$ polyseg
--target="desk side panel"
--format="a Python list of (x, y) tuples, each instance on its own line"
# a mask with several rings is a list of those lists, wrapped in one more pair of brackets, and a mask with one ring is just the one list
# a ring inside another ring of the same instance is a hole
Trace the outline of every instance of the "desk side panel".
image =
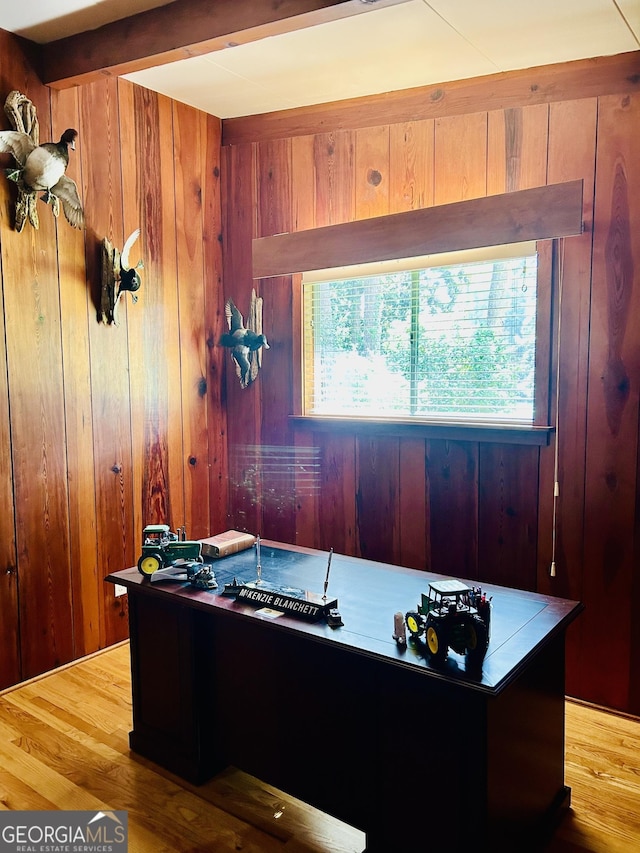
[(203, 637), (203, 617), (201, 613), (164, 599), (133, 593), (129, 602), (133, 712), (133, 729), (129, 736), (131, 749), (197, 785), (224, 767), (217, 759), (217, 745), (212, 733), (211, 717), (212, 713), (214, 682), (211, 676), (210, 656), (199, 654), (197, 649), (209, 640)]
[(543, 838), (568, 802), (569, 791), (564, 787), (565, 637), (563, 632), (545, 646), (510, 687), (489, 701), (487, 744), (489, 812), (491, 816), (490, 837), (502, 837), (505, 850), (516, 850), (524, 837), (532, 838), (534, 834)]

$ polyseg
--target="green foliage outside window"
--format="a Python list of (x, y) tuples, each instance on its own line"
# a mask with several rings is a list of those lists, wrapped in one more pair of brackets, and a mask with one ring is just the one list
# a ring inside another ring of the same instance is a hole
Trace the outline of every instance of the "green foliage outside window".
[(451, 420), (532, 423), (534, 418), (537, 271), (536, 254), (523, 257), (474, 262), (341, 280), (305, 283), (305, 374), (307, 378), (307, 414), (354, 415)]

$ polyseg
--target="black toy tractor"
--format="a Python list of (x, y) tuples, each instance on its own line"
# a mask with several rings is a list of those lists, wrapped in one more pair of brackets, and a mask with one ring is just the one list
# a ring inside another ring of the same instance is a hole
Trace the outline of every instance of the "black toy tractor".
[(482, 663), (489, 643), (491, 604), (479, 587), (469, 587), (455, 579), (430, 582), (428, 595), (423, 594), (416, 611), (406, 612), (405, 622), (410, 635), (416, 640), (424, 634), (427, 648), (434, 663), (441, 663), (446, 659), (449, 647), (461, 655), (466, 655), (468, 665), (472, 667)]
[(142, 553), (138, 561), (138, 569), (142, 575), (150, 576), (158, 570), (179, 563), (203, 563), (201, 542), (186, 540), (186, 534), (183, 527), (178, 533), (171, 532), (169, 526), (165, 524), (158, 524), (145, 527), (143, 533)]

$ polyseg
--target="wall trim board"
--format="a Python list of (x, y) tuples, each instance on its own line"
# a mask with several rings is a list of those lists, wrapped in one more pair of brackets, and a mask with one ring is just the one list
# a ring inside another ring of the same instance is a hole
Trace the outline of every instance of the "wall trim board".
[(620, 54), (561, 63), (455, 81), (312, 106), (223, 120), (222, 146), (320, 133), (376, 126), (484, 111), (523, 107), (529, 105), (573, 100), (611, 94), (627, 94), (640, 91), (640, 50)]
[(583, 228), (582, 215), (583, 180), (567, 182), (365, 219), (290, 233), (252, 239), (253, 278), (266, 278), (325, 268), (402, 258), (531, 240), (549, 239), (580, 234)]

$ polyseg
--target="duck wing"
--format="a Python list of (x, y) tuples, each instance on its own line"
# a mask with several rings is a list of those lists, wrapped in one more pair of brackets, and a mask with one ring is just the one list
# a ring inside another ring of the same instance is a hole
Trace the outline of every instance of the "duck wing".
[(231, 334), (239, 330), (244, 330), (244, 323), (242, 314), (235, 305), (232, 299), (228, 299), (225, 305), (225, 314)]
[(36, 147), (28, 134), (16, 131), (0, 131), (0, 152), (5, 153), (11, 153), (17, 162), (24, 167), (28, 156)]
[(129, 259), (130, 252), (132, 247), (140, 235), (140, 229), (136, 228), (129, 236), (125, 242), (121, 255), (121, 269), (128, 270), (131, 266)]
[(70, 178), (63, 175), (51, 189), (51, 193), (59, 198), (62, 203), (64, 213), (69, 224), (76, 228), (82, 228), (84, 224), (84, 213), (75, 182)]

